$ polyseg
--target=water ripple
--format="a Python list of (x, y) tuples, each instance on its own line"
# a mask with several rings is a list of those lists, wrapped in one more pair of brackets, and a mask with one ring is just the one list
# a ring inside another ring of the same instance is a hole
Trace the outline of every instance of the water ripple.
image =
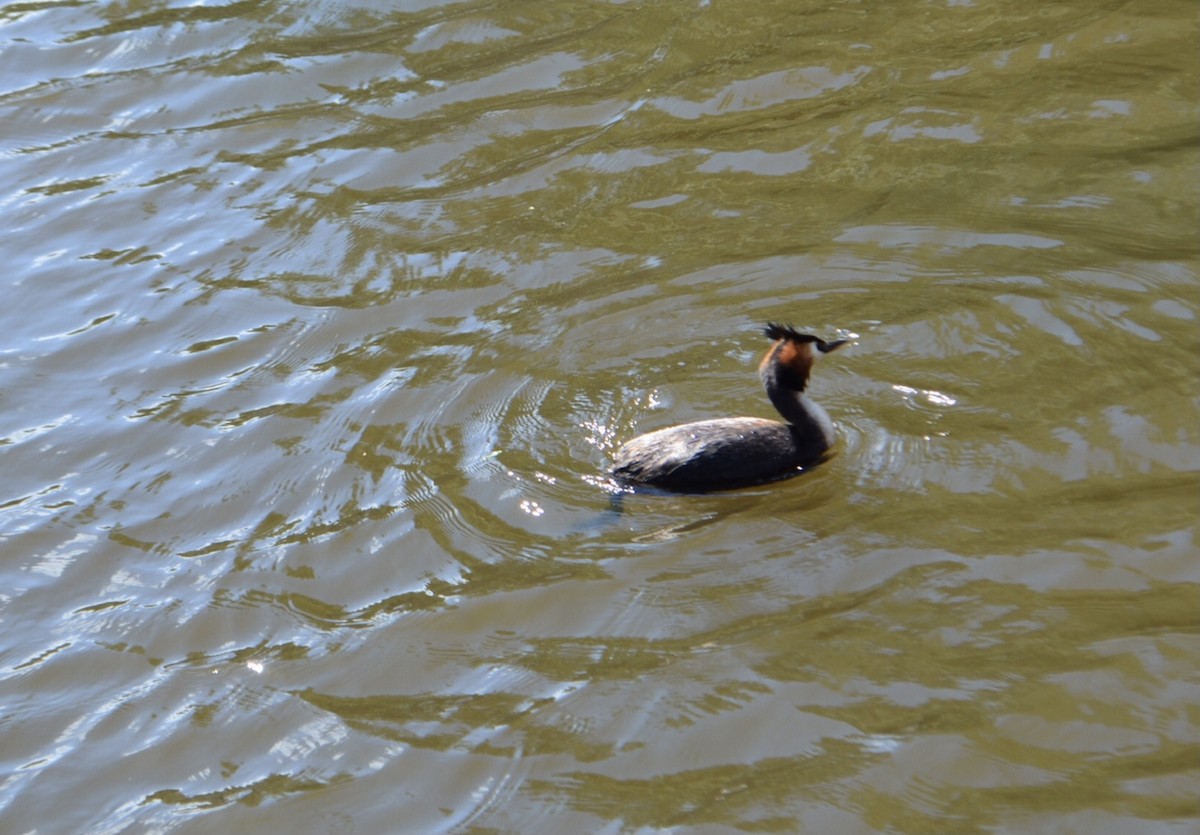
[[(0, 803), (14, 831), (512, 831), (964, 829), (1131, 831), (1187, 825), (1196, 563), (1195, 223), (1192, 30), (1173, 9), (1067, 3), (1046, 7), (764, 4), (445, 4), (9, 5), (0, 11), (0, 197), (9, 231), (0, 244), (10, 275), (0, 347), (1, 585), (0, 717), (7, 763)], [(754, 373), (769, 318), (856, 340), (816, 372), (811, 391), (836, 419), (840, 440), (830, 459), (789, 482), (710, 496), (630, 496), (614, 508), (606, 472), (613, 447), (637, 432), (686, 419), (772, 412)]]

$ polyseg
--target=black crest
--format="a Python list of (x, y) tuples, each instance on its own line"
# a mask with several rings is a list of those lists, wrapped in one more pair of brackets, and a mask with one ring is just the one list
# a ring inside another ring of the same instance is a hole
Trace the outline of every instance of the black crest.
[(798, 332), (793, 326), (777, 323), (768, 323), (764, 329), (764, 333), (769, 339), (776, 340), (784, 339), (801, 343), (820, 343), (821, 341), (818, 337)]
[(785, 340), (797, 343), (807, 343), (812, 344), (822, 353), (828, 353), (847, 343), (848, 339), (841, 339), (831, 342), (827, 342), (815, 336), (798, 332), (793, 326), (776, 323), (768, 323), (764, 329), (765, 336), (773, 340)]

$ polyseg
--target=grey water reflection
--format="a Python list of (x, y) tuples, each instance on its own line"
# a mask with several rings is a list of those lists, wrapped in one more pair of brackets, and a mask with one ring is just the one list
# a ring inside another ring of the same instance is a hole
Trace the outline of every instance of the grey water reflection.
[[(10, 271), (0, 344), (0, 818), (12, 832), (1059, 832), (1190, 833), (1197, 823), (1197, 404), (1197, 125), (1194, 9), (1184, 3), (540, 3), (152, 3), (10, 4), (0, 9), (0, 250)], [(629, 495), (614, 513), (604, 475), (610, 449), (637, 432), (692, 418), (771, 412), (754, 376), (764, 319), (856, 335), (812, 383), (842, 436), (832, 460), (791, 482), (712, 496)]]

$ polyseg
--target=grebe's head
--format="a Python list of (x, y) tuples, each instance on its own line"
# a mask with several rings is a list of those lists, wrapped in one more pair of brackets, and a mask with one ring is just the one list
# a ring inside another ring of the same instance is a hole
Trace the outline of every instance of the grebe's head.
[(769, 322), (764, 330), (765, 336), (776, 341), (759, 366), (760, 375), (767, 389), (784, 388), (803, 393), (816, 356), (834, 351), (848, 341), (844, 339), (827, 342), (815, 336), (798, 332), (792, 326)]

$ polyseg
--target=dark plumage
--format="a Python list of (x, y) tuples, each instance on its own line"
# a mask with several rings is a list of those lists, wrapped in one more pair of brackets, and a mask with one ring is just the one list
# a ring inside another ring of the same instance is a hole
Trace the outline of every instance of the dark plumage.
[(788, 423), (753, 417), (720, 418), (668, 427), (636, 437), (617, 450), (612, 474), (621, 481), (685, 492), (701, 492), (747, 486), (797, 475), (801, 468), (818, 460), (835, 442), (834, 426), (822, 408), (803, 394), (817, 353), (827, 353), (845, 344), (846, 340), (827, 342), (784, 325), (769, 322), (763, 332), (775, 342), (761, 361), (759, 373), (769, 398)]

